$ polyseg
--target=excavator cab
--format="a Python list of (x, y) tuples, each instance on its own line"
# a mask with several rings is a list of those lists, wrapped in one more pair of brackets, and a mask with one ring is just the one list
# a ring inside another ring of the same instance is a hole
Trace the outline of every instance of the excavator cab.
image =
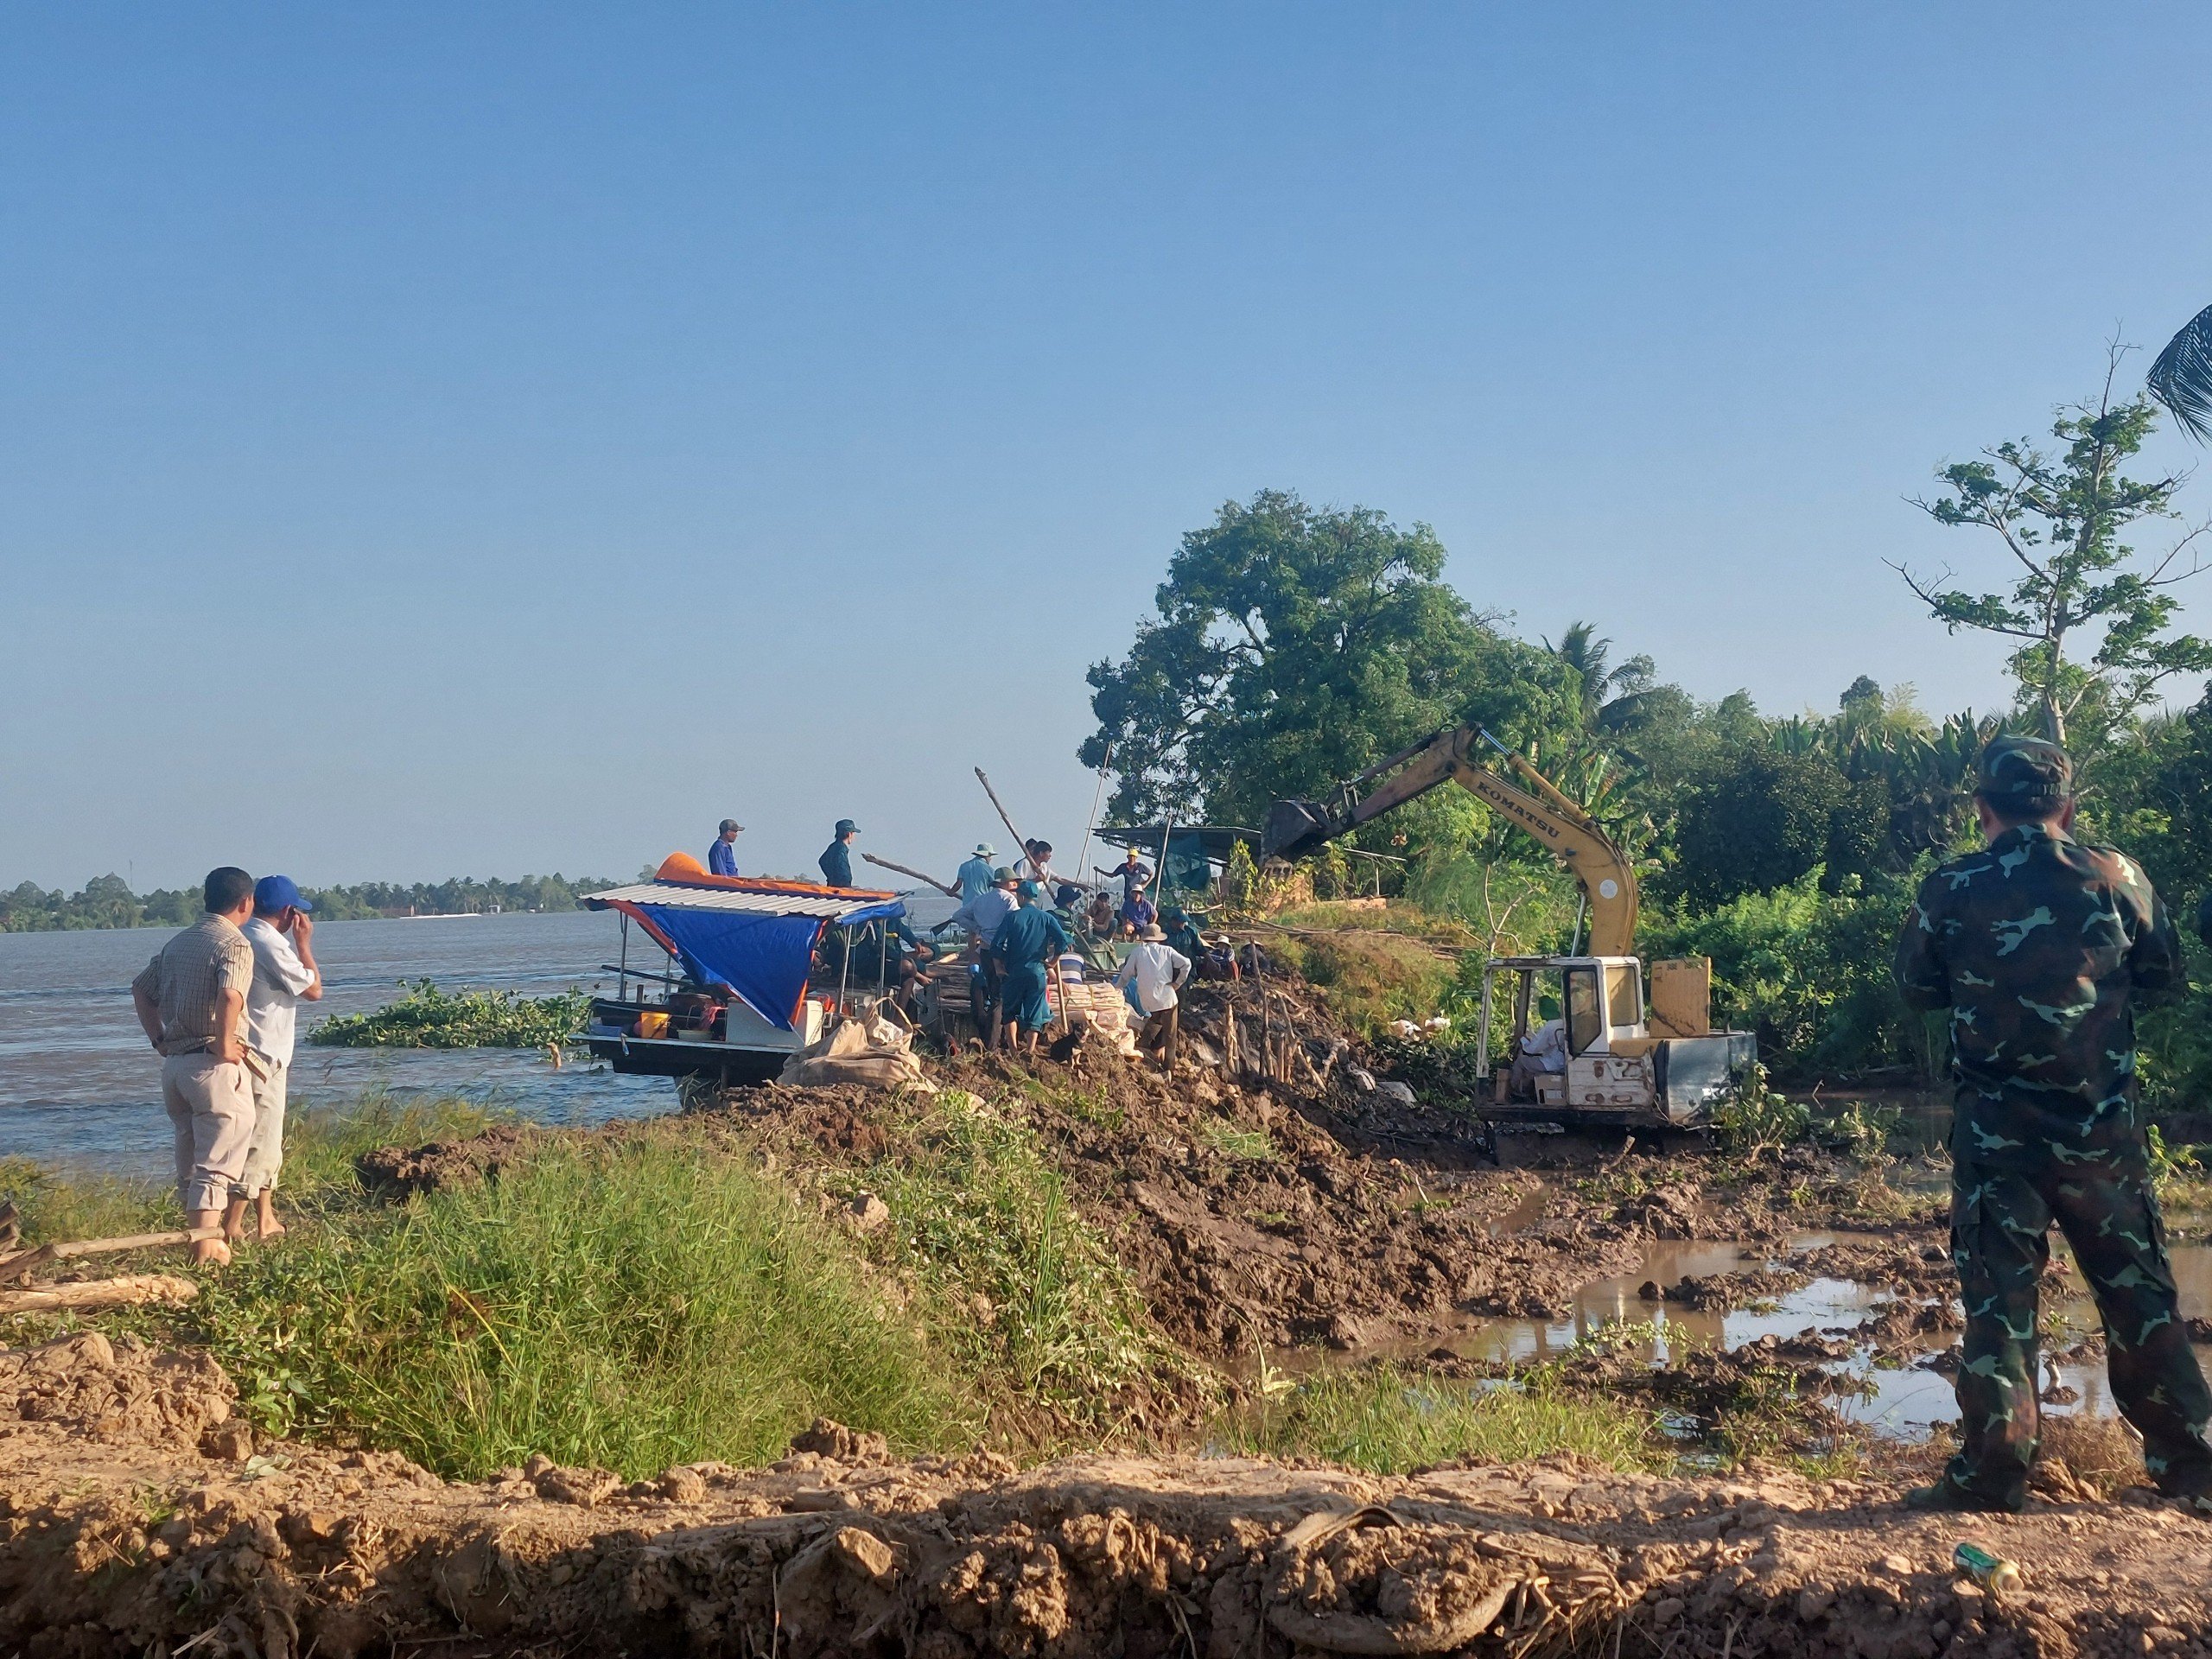
[[(1476, 1071), (1487, 1092), (1479, 1109), (1490, 1118), (1535, 1120), (1580, 1127), (1694, 1128), (1713, 1103), (1735, 1087), (1757, 1058), (1750, 1034), (1709, 1030), (1709, 965), (1701, 959), (1655, 963), (1653, 994), (1647, 1011), (1643, 965), (1635, 957), (1495, 957), (1484, 965)], [(1559, 1041), (1545, 1043), (1531, 1016), (1540, 988), (1552, 991), (1561, 1010)], [(1492, 1056), (1491, 1038), (1502, 995), (1510, 995), (1510, 1014), (1503, 1052)], [(1552, 1071), (1535, 1055), (1515, 1065), (1532, 1033), (1540, 1036), (1536, 1047), (1560, 1064)]]

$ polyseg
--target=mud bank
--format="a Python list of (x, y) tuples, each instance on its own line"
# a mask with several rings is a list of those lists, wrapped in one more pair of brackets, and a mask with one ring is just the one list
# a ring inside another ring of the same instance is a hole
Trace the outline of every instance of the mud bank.
[[(1894, 1487), (1877, 1482), (1809, 1484), (1791, 1474), (1691, 1481), (1596, 1471), (1571, 1460), (1443, 1468), (1401, 1480), (1251, 1460), (1081, 1456), (1019, 1473), (997, 1457), (892, 1461), (877, 1440), (821, 1422), (767, 1470), (691, 1465), (626, 1486), (606, 1472), (534, 1463), (480, 1484), (448, 1484), (391, 1455), (258, 1442), (228, 1416), (229, 1382), (200, 1360), (177, 1366), (145, 1348), (84, 1338), (7, 1357), (0, 1386), (0, 1648), (40, 1658), (190, 1651), (271, 1659), (435, 1649), (452, 1655), (551, 1653), (1032, 1656), (1451, 1652), (1521, 1659), (1570, 1651), (1683, 1656), (1855, 1655), (1868, 1658), (2211, 1653), (2212, 1526), (2164, 1507), (2067, 1497), (2018, 1517), (1915, 1517), (1893, 1507)], [(2023, 1564), (2026, 1589), (1992, 1599), (1948, 1569), (1953, 1544), (1965, 1535)]]

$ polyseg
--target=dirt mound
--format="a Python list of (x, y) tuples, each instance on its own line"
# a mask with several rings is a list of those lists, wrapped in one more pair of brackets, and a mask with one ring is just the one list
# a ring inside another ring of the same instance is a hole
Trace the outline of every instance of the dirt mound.
[(480, 1135), (455, 1141), (435, 1141), (411, 1148), (391, 1147), (372, 1150), (355, 1159), (356, 1173), (365, 1190), (392, 1203), (401, 1202), (414, 1194), (470, 1185), (496, 1177), (502, 1165), (543, 1137), (543, 1133), (517, 1126), (497, 1125)]
[(0, 1439), (12, 1434), (19, 1424), (37, 1424), (107, 1441), (194, 1446), (229, 1421), (237, 1390), (221, 1368), (204, 1353), (157, 1351), (136, 1338), (89, 1332), (36, 1348), (0, 1351)]
[[(1061, 1067), (1042, 1064), (1033, 1072), (994, 1058), (964, 1057), (938, 1064), (932, 1076), (1017, 1116), (1132, 1274), (1158, 1327), (1176, 1344), (1207, 1359), (1250, 1354), (1256, 1346), (1359, 1346), (1406, 1334), (1433, 1332), (1472, 1314), (1561, 1315), (1581, 1282), (1635, 1266), (1647, 1230), (1611, 1202), (1586, 1200), (1525, 1170), (1389, 1154), (1367, 1128), (1348, 1130), (1338, 1094), (1241, 1086), (1205, 1071), (1169, 1077), (1088, 1046)], [(856, 1087), (798, 1090), (772, 1087), (724, 1096), (716, 1114), (766, 1142), (780, 1161), (865, 1172), (876, 1159), (899, 1159), (927, 1120), (894, 1096)]]
[[(1112, 1655), (1452, 1652), (1491, 1659), (1532, 1659), (1572, 1649), (1701, 1659), (1720, 1656), (2096, 1656), (2206, 1653), (2212, 1526), (2164, 1507), (2066, 1500), (2017, 1517), (1920, 1517), (1895, 1507), (1891, 1487), (1772, 1475), (1723, 1482), (1615, 1474), (1562, 1456), (1531, 1465), (1455, 1466), (1398, 1480), (1234, 1459), (1077, 1458), (1018, 1474), (995, 1457), (892, 1461), (834, 1424), (816, 1424), (804, 1450), (763, 1471), (697, 1464), (577, 1503), (518, 1469), (480, 1485), (444, 1484), (397, 1459), (276, 1445), (244, 1466), (35, 1422), (0, 1441), (0, 1650), (82, 1659), (162, 1650), (336, 1659), (433, 1643), (461, 1654), (536, 1650), (1090, 1657)], [(2025, 1591), (1993, 1599), (1952, 1572), (1951, 1546), (1966, 1536), (2023, 1565)]]

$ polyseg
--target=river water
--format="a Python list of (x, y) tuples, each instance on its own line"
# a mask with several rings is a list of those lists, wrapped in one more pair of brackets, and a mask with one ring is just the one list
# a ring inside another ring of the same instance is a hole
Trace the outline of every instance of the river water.
[[(169, 1128), (160, 1103), (159, 1066), (133, 1014), (128, 982), (170, 935), (163, 929), (0, 934), (0, 1154), (124, 1174), (162, 1174), (169, 1156)], [(302, 1008), (302, 1032), (325, 1015), (363, 1012), (393, 999), (402, 979), (432, 978), (443, 988), (501, 988), (533, 995), (613, 984), (600, 964), (618, 961), (620, 919), (612, 913), (577, 911), (554, 913), (329, 922), (317, 928), (314, 945), (327, 977), (325, 1001)], [(572, 1062), (556, 1069), (541, 1050), (416, 1051), (315, 1048), (302, 1042), (296, 1058), (292, 1098), (309, 1104), (347, 1099), (376, 1087), (400, 1095), (454, 1092), (505, 1105), (540, 1121), (579, 1125), (675, 1109), (677, 1097), (670, 1079), (620, 1077), (595, 1064)]]

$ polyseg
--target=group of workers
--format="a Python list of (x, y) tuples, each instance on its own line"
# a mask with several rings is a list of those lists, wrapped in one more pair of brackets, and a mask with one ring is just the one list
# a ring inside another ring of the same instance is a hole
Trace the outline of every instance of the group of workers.
[[(1126, 950), (1113, 978), (1144, 1024), (1139, 1046), (1173, 1066), (1179, 1026), (1179, 989), (1202, 966), (1223, 977), (1236, 977), (1240, 964), (1226, 946), (1209, 946), (1192, 920), (1180, 906), (1157, 907), (1150, 896), (1154, 874), (1133, 849), (1113, 868), (1093, 867), (1093, 874), (1121, 883), (1121, 902), (1102, 889), (1075, 923), (1084, 887), (1053, 871), (1052, 843), (1032, 838), (1013, 866), (997, 866), (995, 847), (979, 841), (947, 890), (960, 907), (923, 939), (902, 918), (871, 923), (864, 938), (841, 939), (831, 947), (858, 964), (873, 960), (893, 1001), (909, 1011), (923, 965), (938, 954), (934, 937), (957, 926), (976, 943), (971, 974), (971, 1009), (988, 1047), (1026, 1044), (1033, 1056), (1041, 1032), (1054, 1020), (1049, 989), (1052, 968), (1077, 945), (1071, 927), (1078, 925), (1094, 943), (1119, 942)], [(853, 887), (852, 844), (861, 831), (851, 819), (840, 819), (817, 863), (828, 887)], [(717, 876), (737, 876), (735, 842), (744, 826), (725, 818), (708, 853), (708, 871)]]

